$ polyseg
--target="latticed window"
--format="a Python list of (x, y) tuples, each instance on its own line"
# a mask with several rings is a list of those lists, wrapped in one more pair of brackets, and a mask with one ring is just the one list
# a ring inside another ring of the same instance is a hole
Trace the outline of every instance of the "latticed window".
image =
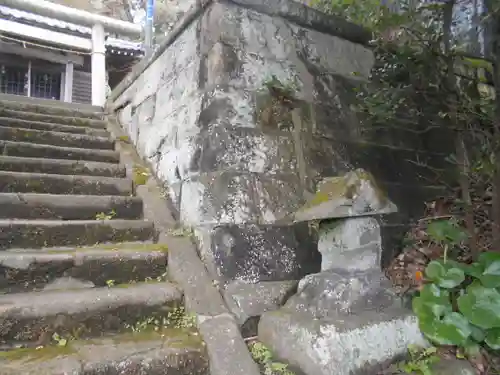
[(31, 96), (39, 98), (59, 100), (60, 98), (60, 74), (45, 73), (33, 70), (31, 76)]
[(28, 73), (27, 69), (9, 66), (1, 65), (0, 68), (0, 92), (2, 93), (20, 95), (27, 95), (27, 91)]

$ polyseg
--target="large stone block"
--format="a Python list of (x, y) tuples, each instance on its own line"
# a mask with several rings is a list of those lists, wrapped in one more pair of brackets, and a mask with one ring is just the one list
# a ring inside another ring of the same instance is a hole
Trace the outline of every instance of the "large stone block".
[[(216, 43), (221, 42), (234, 47), (251, 55), (259, 56), (268, 61), (281, 62), (302, 72), (306, 72), (304, 60), (308, 62), (314, 61), (317, 65), (317, 69), (352, 77), (354, 72), (360, 77), (367, 78), (374, 61), (373, 54), (371, 50), (362, 45), (325, 32), (298, 25), (296, 21), (307, 23), (306, 19), (311, 15), (306, 7), (298, 7), (291, 1), (274, 2), (246, 3), (243, 7), (222, 3), (218, 3), (211, 7), (205, 14), (202, 21), (202, 34), (201, 51), (206, 54)], [(337, 22), (337, 30), (341, 22)], [(329, 19), (323, 15), (325, 21)]]
[(181, 220), (189, 226), (255, 223), (274, 223), (278, 218), (289, 215), (296, 211), (303, 203), (302, 193), (297, 191), (301, 185), (296, 174), (282, 174), (274, 176), (254, 173), (230, 171), (207, 173), (189, 178), (182, 183), (182, 193), (180, 207)]
[(390, 309), (357, 311), (353, 314), (339, 317), (329, 321), (312, 319), (309, 315), (302, 315), (283, 309), (263, 314), (260, 320), (258, 329), (259, 335), (259, 340), (269, 347), (276, 357), (298, 367), (307, 375), (370, 375), (378, 373), (386, 368), (387, 364), (406, 355), (409, 344), (424, 347), (428, 345), (420, 332), (416, 318), (403, 309), (394, 307)]
[(307, 275), (299, 282), (297, 293), (288, 300), (284, 308), (297, 313), (307, 315), (314, 319), (334, 320), (342, 315), (364, 311), (385, 309), (395, 305), (401, 305), (401, 300), (390, 290), (391, 284), (380, 270), (374, 269), (367, 271), (352, 271), (340, 268), (334, 268), (320, 273)]
[(233, 280), (240, 280), (251, 283), (267, 281), (297, 280), (308, 274), (319, 271), (320, 267), (320, 257), (307, 225), (290, 226), (236, 225), (226, 225), (208, 229), (199, 228), (195, 231), (199, 240), (200, 253), (213, 277), (223, 283)]
[(214, 172), (220, 170), (230, 170), (253, 173), (262, 173), (271, 175), (296, 173), (297, 167), (294, 142), (289, 133), (285, 133), (269, 135), (263, 133), (256, 129), (227, 126), (213, 126), (200, 134), (200, 157), (192, 167), (192, 171), (201, 173)]
[(242, 328), (251, 331), (252, 336), (257, 334), (254, 322), (265, 312), (277, 310), (281, 307), (289, 296), (293, 293), (297, 286), (297, 281), (275, 281), (252, 283), (237, 280), (229, 283), (224, 290), (223, 295), (228, 307), (235, 317), (238, 323), (244, 327)]

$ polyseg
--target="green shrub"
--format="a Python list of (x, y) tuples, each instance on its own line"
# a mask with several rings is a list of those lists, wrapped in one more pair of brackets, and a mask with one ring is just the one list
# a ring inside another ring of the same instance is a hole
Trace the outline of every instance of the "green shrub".
[(451, 260), (436, 260), (429, 263), (425, 271), (425, 278), (427, 282), (421, 290), (419, 295), (413, 299), (413, 309), (419, 320), (419, 325), (422, 332), (431, 342), (440, 345), (450, 345), (462, 347), (469, 353), (477, 352), (480, 345), (485, 345), (494, 350), (500, 349), (500, 253), (492, 252), (485, 252), (479, 256), (477, 262), (466, 264)]

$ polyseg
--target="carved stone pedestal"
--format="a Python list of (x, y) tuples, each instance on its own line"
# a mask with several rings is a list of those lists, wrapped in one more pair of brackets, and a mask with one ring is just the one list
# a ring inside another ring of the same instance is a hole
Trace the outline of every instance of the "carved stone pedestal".
[(382, 246), (381, 230), (378, 217), (383, 214), (395, 212), (396, 208), (378, 188), (369, 174), (360, 169), (344, 176), (327, 180), (319, 186), (318, 192), (306, 206), (296, 214), (296, 220), (320, 220), (318, 248), (322, 256), (321, 272), (307, 276), (299, 282), (297, 293), (289, 299), (280, 310), (266, 313), (261, 318), (258, 331), (260, 340), (270, 347), (277, 356), (298, 367), (307, 375), (331, 375), (374, 374), (389, 363), (406, 354), (409, 345), (428, 345), (419, 331), (416, 317), (402, 306), (402, 301), (392, 292), (390, 283), (380, 269)]

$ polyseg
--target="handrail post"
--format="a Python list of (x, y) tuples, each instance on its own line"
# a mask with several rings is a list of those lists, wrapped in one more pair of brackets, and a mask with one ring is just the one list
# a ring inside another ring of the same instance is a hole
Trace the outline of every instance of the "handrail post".
[(91, 67), (91, 81), (92, 105), (102, 107), (104, 107), (106, 99), (106, 72), (105, 49), (105, 34), (103, 24), (95, 24), (92, 28), (92, 44)]

